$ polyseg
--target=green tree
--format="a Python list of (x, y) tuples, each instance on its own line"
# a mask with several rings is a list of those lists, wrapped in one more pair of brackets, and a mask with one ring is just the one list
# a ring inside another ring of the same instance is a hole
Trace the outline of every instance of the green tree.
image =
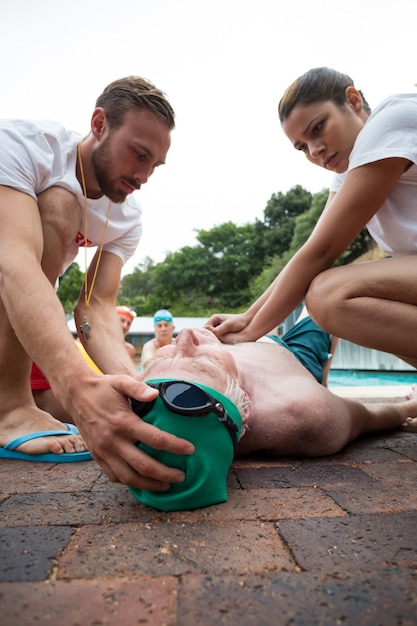
[(74, 261), (60, 279), (57, 295), (62, 304), (66, 314), (72, 314), (74, 310), (75, 306), (78, 301), (81, 289), (83, 285), (84, 277), (84, 273), (80, 270), (79, 265)]
[(150, 257), (146, 257), (144, 261), (136, 266), (131, 274), (125, 275), (121, 280), (118, 299), (118, 303), (128, 305), (138, 313), (145, 314), (152, 314), (155, 312), (149, 306), (148, 299), (155, 288), (155, 265), (153, 261)]
[[(234, 312), (246, 309), (269, 285), (285, 265), (309, 237), (322, 212), (327, 200), (328, 190), (323, 190), (313, 195), (297, 184), (285, 194), (280, 192), (273, 195), (268, 202), (264, 212), (264, 220), (238, 226), (230, 221), (206, 230), (197, 231), (197, 245), (185, 247), (174, 253), (169, 253), (163, 262), (156, 265), (149, 258), (121, 281), (119, 302), (130, 305), (140, 314), (152, 314), (158, 308), (168, 308), (177, 316), (206, 316), (217, 310)], [(365, 229), (334, 264), (350, 262), (368, 249), (371, 240)]]
[[(269, 240), (266, 247), (269, 252), (269, 261), (258, 274), (254, 276), (250, 284), (250, 292), (252, 301), (258, 298), (269, 286), (299, 248), (305, 243), (312, 231), (326, 203), (328, 190), (324, 190), (314, 195), (307, 192), (300, 186), (295, 186), (285, 195), (279, 193), (272, 197), (276, 199), (274, 217), (275, 229), (265, 234)], [(265, 211), (269, 210), (268, 224), (271, 229), (273, 221), (271, 215), (272, 207), (267, 205)], [(269, 243), (275, 240), (280, 243), (274, 246), (280, 253), (273, 254), (273, 250)], [(283, 242), (279, 241), (281, 233), (283, 234)]]
[[(250, 290), (253, 299), (258, 298), (269, 286), (289, 261), (307, 240), (314, 228), (326, 204), (329, 190), (325, 189), (313, 195), (310, 208), (304, 212), (297, 215), (294, 220), (293, 236), (289, 248), (280, 255), (275, 255), (260, 273), (251, 281)], [(374, 243), (365, 227), (358, 235), (343, 254), (335, 261), (334, 266), (350, 263), (370, 249)]]
[(305, 243), (313, 230), (322, 212), (326, 203), (328, 195), (328, 190), (326, 189), (313, 195), (310, 206), (305, 212), (296, 217), (294, 226), (293, 237), (289, 247), (289, 253), (293, 254)]
[(273, 194), (268, 202), (264, 211), (264, 223), (265, 227), (264, 242), (266, 255), (269, 257), (279, 256), (288, 250), (292, 241), (295, 225), (295, 219), (300, 215), (306, 212), (310, 208), (312, 200), (312, 194), (305, 190), (299, 184), (284, 194), (280, 192)]
[(247, 302), (249, 294), (248, 288), (253, 275), (259, 273), (263, 267), (265, 256), (263, 241), (264, 231), (258, 222), (238, 226), (231, 222), (227, 222), (208, 231), (199, 231), (197, 238), (206, 250), (210, 251), (216, 259), (211, 281), (211, 290), (217, 292), (219, 301), (222, 305), (233, 309)]
[[(326, 204), (329, 190), (325, 189), (320, 192), (316, 193), (313, 197), (310, 209), (303, 214), (298, 216), (296, 219), (293, 238), (290, 247), (291, 256), (303, 245), (310, 235), (314, 228)], [(366, 228), (364, 228), (335, 262), (334, 265), (342, 265), (350, 263), (370, 249), (374, 245), (375, 245)]]
[[(201, 245), (192, 247), (187, 246), (174, 253), (169, 253), (163, 262), (156, 266), (154, 276), (154, 288), (147, 300), (147, 304), (151, 309), (168, 308), (174, 316), (187, 315), (196, 315), (206, 308), (209, 301), (212, 288), (211, 273), (216, 263), (215, 257)], [(203, 302), (200, 298), (203, 293)]]
[(162, 306), (169, 308), (176, 315), (207, 315), (208, 310), (233, 309), (247, 305), (249, 296), (249, 284), (254, 272), (259, 272), (263, 266), (264, 261), (263, 238), (263, 224), (258, 222), (238, 227), (231, 221), (208, 230), (197, 231), (197, 245), (193, 247), (187, 246), (177, 252), (168, 254), (163, 263), (158, 264), (152, 271), (152, 291), (147, 296), (141, 310), (153, 310)]

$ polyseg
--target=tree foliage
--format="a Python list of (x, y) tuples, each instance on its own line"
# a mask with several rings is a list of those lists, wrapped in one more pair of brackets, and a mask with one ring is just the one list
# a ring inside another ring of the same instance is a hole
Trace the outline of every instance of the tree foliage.
[[(249, 285), (254, 272), (258, 273), (263, 268), (264, 256), (261, 230), (259, 223), (238, 226), (231, 222), (227, 222), (210, 230), (200, 230), (197, 234), (197, 245), (193, 247), (187, 246), (176, 252), (168, 254), (163, 263), (156, 265), (152, 270), (152, 281), (146, 283), (146, 272), (138, 268), (134, 271), (136, 278), (135, 285), (146, 284), (146, 289), (142, 291), (143, 298), (142, 305), (138, 307), (142, 314), (152, 314), (158, 308), (165, 307), (179, 315), (206, 315), (208, 309), (235, 309), (245, 305), (250, 295)], [(132, 281), (122, 280), (121, 297), (128, 297), (128, 291), (132, 286)], [(136, 276), (139, 272), (140, 280)]]
[(69, 315), (73, 314), (74, 308), (78, 301), (84, 278), (84, 274), (80, 269), (78, 264), (73, 262), (60, 279), (57, 294), (63, 306), (65, 313)]
[[(267, 288), (288, 262), (307, 240), (314, 228), (326, 204), (328, 194), (328, 190), (323, 190), (312, 196), (310, 206), (303, 212), (298, 213), (294, 219), (293, 228), (293, 235), (288, 248), (282, 254), (274, 256), (270, 262), (251, 282), (250, 289), (252, 300), (258, 298)], [(369, 249), (372, 244), (372, 240), (367, 230), (364, 229), (335, 263), (334, 265), (339, 265), (349, 263), (356, 259)]]
[(156, 266), (150, 257), (146, 257), (144, 261), (136, 267), (131, 274), (127, 275), (122, 278), (120, 291), (118, 300), (120, 304), (126, 304), (136, 311), (141, 311), (146, 310), (147, 299), (151, 296), (156, 286), (155, 275)]
[[(263, 219), (242, 225), (229, 221), (207, 230), (197, 230), (196, 246), (187, 246), (168, 254), (163, 262), (156, 264), (149, 258), (135, 268), (133, 272), (122, 279), (118, 302), (131, 305), (139, 315), (153, 315), (158, 308), (168, 308), (176, 316), (208, 316), (215, 311), (236, 312), (243, 310), (264, 291), (289, 260), (309, 237), (322, 212), (329, 192), (324, 190), (314, 195), (297, 185), (284, 194), (280, 192), (272, 195), (265, 207)], [(340, 258), (337, 264), (350, 262), (368, 250), (371, 239), (364, 230)], [(73, 298), (62, 291), (60, 296), (69, 308)], [(76, 301), (82, 282), (78, 280)]]
[(266, 254), (270, 258), (284, 254), (290, 248), (293, 237), (296, 220), (297, 217), (308, 211), (311, 205), (312, 195), (301, 187), (297, 185), (285, 194), (281, 193), (273, 194), (268, 202), (264, 211), (264, 223), (266, 228), (265, 239)]

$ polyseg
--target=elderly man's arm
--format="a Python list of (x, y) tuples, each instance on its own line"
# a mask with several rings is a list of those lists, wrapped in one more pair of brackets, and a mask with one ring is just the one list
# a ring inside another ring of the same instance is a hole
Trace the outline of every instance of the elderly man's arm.
[[(365, 433), (396, 429), (409, 417), (417, 417), (417, 390), (413, 391), (409, 399), (404, 402), (385, 404), (363, 404), (357, 401), (337, 396), (309, 377), (300, 376), (286, 382), (286, 389), (271, 399), (269, 410), (264, 409), (258, 413), (253, 403), (251, 408), (253, 418), (245, 435), (240, 441), (238, 447), (238, 454), (243, 456), (262, 451), (278, 456), (303, 456), (312, 457), (332, 455), (338, 452), (346, 445)], [(289, 386), (293, 393), (286, 393)]]

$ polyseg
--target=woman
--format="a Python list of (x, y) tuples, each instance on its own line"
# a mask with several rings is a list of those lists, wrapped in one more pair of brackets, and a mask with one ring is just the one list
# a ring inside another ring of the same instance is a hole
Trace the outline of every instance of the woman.
[[(365, 99), (350, 77), (328, 68), (316, 68), (299, 77), (285, 92), (279, 104), (279, 115), (283, 130), (295, 148), (303, 152), (309, 161), (335, 173), (327, 204), (312, 234), (260, 298), (242, 315), (212, 315), (207, 326), (224, 342), (252, 341), (267, 333), (285, 319), (305, 297), (310, 316), (317, 324), (331, 334), (365, 346), (394, 354), (417, 368), (417, 94), (395, 95), (383, 101), (372, 114)], [(365, 225), (374, 239), (390, 258), (329, 269)]]

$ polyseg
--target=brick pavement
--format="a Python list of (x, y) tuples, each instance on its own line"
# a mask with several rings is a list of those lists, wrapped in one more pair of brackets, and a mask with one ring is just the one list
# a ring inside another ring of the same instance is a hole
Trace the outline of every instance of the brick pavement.
[(0, 470), (0, 619), (2, 626), (120, 626), (219, 626), (353, 625), (358, 626), (409, 626), (417, 624), (417, 435), (399, 432), (363, 438), (335, 456), (316, 459), (253, 459), (236, 462), (229, 476), (229, 502), (189, 512), (161, 513), (137, 503), (125, 487), (108, 483), (95, 462), (61, 465), (1, 461)]

